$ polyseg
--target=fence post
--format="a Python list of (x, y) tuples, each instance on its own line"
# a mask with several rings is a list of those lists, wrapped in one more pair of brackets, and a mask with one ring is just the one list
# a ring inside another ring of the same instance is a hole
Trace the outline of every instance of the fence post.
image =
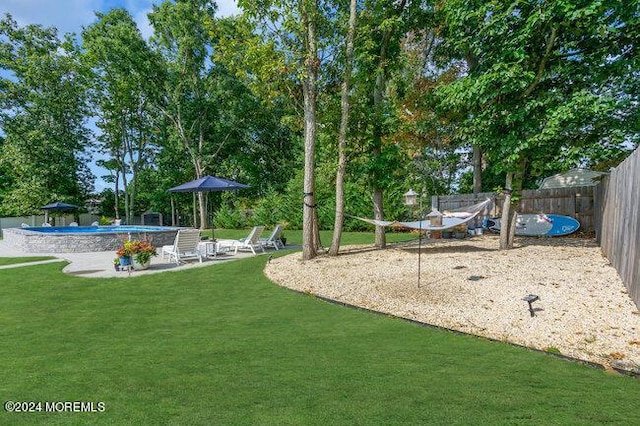
[(432, 210), (439, 210), (439, 197), (436, 195), (435, 195), (431, 197), (431, 206)]

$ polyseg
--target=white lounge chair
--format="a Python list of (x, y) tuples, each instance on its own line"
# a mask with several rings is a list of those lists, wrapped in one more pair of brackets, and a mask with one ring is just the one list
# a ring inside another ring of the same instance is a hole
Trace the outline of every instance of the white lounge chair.
[(68, 224), (70, 225), (68, 226), (73, 227), (77, 227), (79, 226), (77, 222), (72, 222)]
[(272, 247), (276, 250), (278, 250), (285, 247), (281, 240), (281, 236), (283, 229), (283, 225), (280, 224), (276, 225), (271, 234), (268, 238), (264, 238), (258, 239), (264, 248)]
[(175, 260), (178, 265), (181, 261), (189, 259), (199, 259), (199, 262), (202, 263), (202, 255), (198, 248), (198, 245), (200, 241), (200, 232), (196, 229), (180, 229), (178, 231), (173, 245), (163, 246), (161, 252), (162, 259), (167, 257), (171, 260)]
[(260, 242), (260, 237), (264, 231), (264, 226), (255, 226), (250, 232), (246, 238), (238, 240), (218, 240), (218, 247), (223, 248), (229, 248), (234, 249), (234, 254), (237, 254), (238, 250), (243, 250), (247, 249), (251, 250), (254, 255), (256, 254), (255, 248), (260, 248), (264, 253), (264, 246)]
[(22, 223), (21, 226), (21, 228), (28, 228), (31, 226), (26, 223)]
[(52, 225), (50, 223), (46, 222), (42, 224), (42, 227), (51, 227)]
[(99, 226), (99, 222), (97, 221), (95, 221), (91, 223), (92, 228), (93, 227), (95, 227)]

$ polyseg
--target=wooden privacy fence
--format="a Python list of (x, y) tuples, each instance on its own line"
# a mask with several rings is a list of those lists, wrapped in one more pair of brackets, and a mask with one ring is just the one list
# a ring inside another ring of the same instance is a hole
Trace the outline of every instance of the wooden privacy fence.
[[(576, 218), (581, 223), (581, 230), (594, 231), (594, 186), (585, 187), (559, 188), (540, 190), (524, 190), (521, 195), (519, 213), (524, 214), (536, 214), (540, 213), (564, 215)], [(503, 196), (491, 191), (482, 193), (436, 196), (432, 196), (432, 205), (440, 211), (459, 209), (481, 202), (488, 198), (494, 202), (490, 210), (482, 214), (475, 225), (480, 226), (484, 218), (500, 216), (502, 211)]]
[(640, 307), (640, 147), (609, 174), (598, 186), (596, 190), (595, 205), (597, 219), (595, 225), (597, 240), (601, 247), (604, 254), (615, 268), (626, 286), (633, 301)]

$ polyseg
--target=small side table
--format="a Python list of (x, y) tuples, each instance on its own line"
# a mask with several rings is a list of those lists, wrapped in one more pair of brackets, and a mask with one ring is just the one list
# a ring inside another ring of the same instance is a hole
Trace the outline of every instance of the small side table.
[(217, 258), (218, 255), (228, 253), (230, 247), (222, 246), (219, 242), (211, 241), (201, 241), (198, 246), (198, 249), (204, 257)]

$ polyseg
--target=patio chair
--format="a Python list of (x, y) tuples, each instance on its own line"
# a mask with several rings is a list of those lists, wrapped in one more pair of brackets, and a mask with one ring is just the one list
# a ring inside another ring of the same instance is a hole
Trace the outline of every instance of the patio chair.
[(52, 225), (50, 223), (46, 222), (42, 224), (42, 227), (51, 227)]
[(162, 258), (169, 258), (170, 262), (173, 259), (179, 265), (181, 261), (189, 259), (198, 259), (201, 264), (202, 262), (202, 255), (198, 248), (198, 245), (200, 241), (200, 232), (196, 229), (180, 229), (177, 233), (173, 245), (162, 246), (161, 253)]
[(99, 222), (97, 221), (95, 221), (91, 223), (92, 228), (93, 227), (95, 227), (99, 226)]
[(21, 226), (21, 228), (28, 228), (31, 226), (26, 223), (22, 223)]
[(264, 238), (258, 239), (264, 248), (272, 247), (276, 250), (278, 250), (285, 247), (281, 239), (281, 235), (283, 230), (283, 225), (280, 224), (276, 225), (271, 234), (268, 238)]
[(73, 227), (77, 227), (79, 226), (77, 222), (72, 222), (67, 226)]
[(246, 238), (238, 240), (218, 240), (218, 246), (221, 248), (230, 248), (234, 249), (234, 254), (237, 254), (238, 250), (243, 250), (250, 249), (255, 256), (256, 252), (255, 249), (260, 248), (264, 253), (264, 246), (260, 242), (260, 237), (264, 231), (264, 226), (255, 226), (250, 232)]

